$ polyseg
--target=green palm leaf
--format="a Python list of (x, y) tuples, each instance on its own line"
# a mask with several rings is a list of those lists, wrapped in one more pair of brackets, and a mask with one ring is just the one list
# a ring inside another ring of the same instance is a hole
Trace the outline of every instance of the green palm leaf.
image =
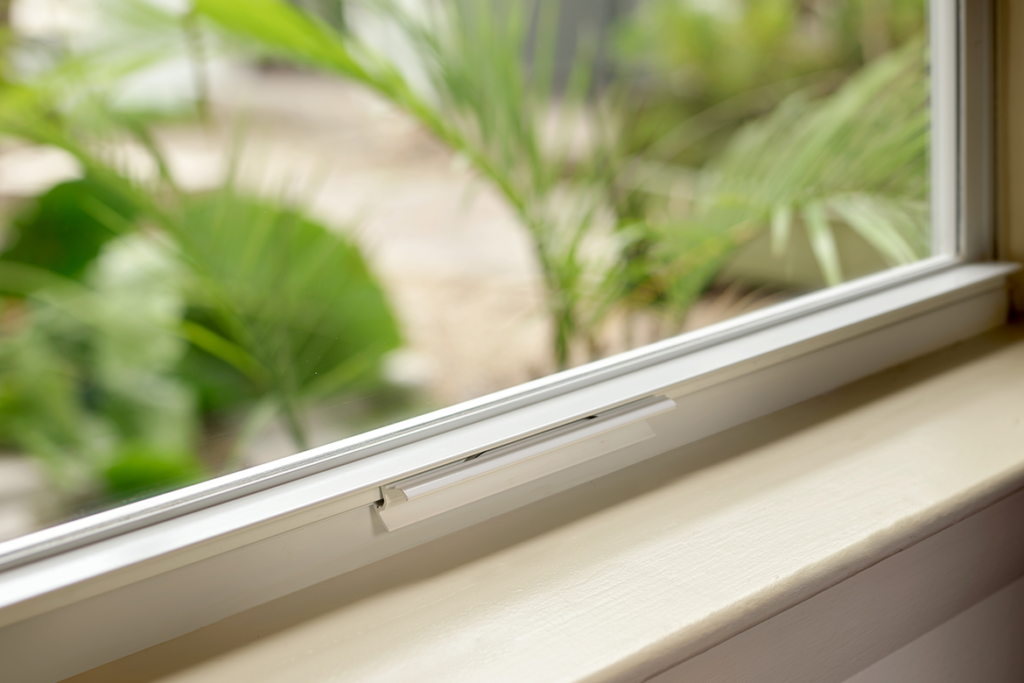
[[(236, 365), (277, 398), (291, 419), (298, 419), (296, 401), (325, 395), (348, 385), (374, 381), (382, 356), (400, 344), (398, 327), (384, 295), (355, 245), (294, 211), (263, 202), (252, 201), (227, 189), (188, 201), (177, 225), (177, 243), (194, 276), (193, 299), (216, 322), (212, 327), (193, 328), (189, 337), (209, 352)], [(297, 427), (295, 437), (302, 442), (301, 429)]]
[[(299, 416), (299, 402), (375, 380), (382, 355), (399, 345), (398, 327), (384, 294), (354, 244), (291, 209), (243, 198), (231, 186), (202, 197), (189, 197), (178, 190), (165, 172), (157, 185), (143, 186), (133, 182), (87, 151), (57, 119), (42, 128), (10, 118), (6, 122), (29, 140), (60, 146), (76, 156), (90, 172), (90, 184), (81, 187), (94, 201), (80, 202), (83, 208), (95, 208), (89, 215), (115, 235), (129, 230), (125, 215), (156, 225), (169, 239), (190, 280), (189, 299), (193, 309), (202, 314), (182, 323), (179, 333), (207, 353), (235, 367), (254, 382), (258, 390), (273, 397), (289, 419), (297, 444), (306, 445)], [(158, 148), (147, 139), (144, 130), (135, 130), (159, 167), (165, 167)], [(118, 210), (102, 210), (115, 199)]]
[(423, 13), (414, 15), (395, 0), (366, 0), (361, 4), (387, 25), (401, 33), (416, 59), (415, 68), (401, 65), (351, 34), (341, 34), (279, 0), (238, 3), (231, 0), (197, 0), (197, 9), (236, 37), (241, 37), (267, 51), (363, 83), (409, 113), (460, 156), (501, 193), (529, 233), (544, 281), (553, 328), (553, 352), (557, 365), (566, 366), (570, 343), (588, 337), (619, 291), (615, 284), (620, 269), (616, 259), (606, 256), (617, 247), (618, 236), (595, 218), (611, 213), (612, 147), (600, 125), (595, 125), (594, 139), (584, 152), (570, 149), (564, 140), (573, 139), (571, 117), (591, 88), (592, 60), (576, 59), (554, 128), (561, 133), (552, 143), (541, 133), (544, 119), (552, 113), (552, 10), (542, 9), (540, 19), (550, 19), (539, 31), (530, 70), (522, 67), (531, 15), (524, 4), (469, 0), (427, 4)]
[[(734, 237), (722, 244), (739, 245), (761, 230), (769, 230), (774, 253), (786, 249), (795, 228), (805, 229), (823, 277), (829, 285), (844, 280), (834, 232), (841, 225), (852, 229), (894, 266), (920, 259), (928, 254), (928, 177), (930, 130), (928, 81), (922, 45), (917, 41), (865, 67), (832, 95), (814, 102), (801, 93), (788, 99), (770, 115), (739, 130), (722, 155), (705, 169), (698, 180), (692, 221)], [(685, 261), (675, 246), (686, 242), (666, 236), (666, 257), (672, 261)], [(690, 300), (678, 299), (676, 305), (684, 310)]]

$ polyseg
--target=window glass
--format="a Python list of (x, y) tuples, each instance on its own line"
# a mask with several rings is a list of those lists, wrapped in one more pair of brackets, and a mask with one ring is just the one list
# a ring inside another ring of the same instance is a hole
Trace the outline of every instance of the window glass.
[(0, 540), (221, 475), (635, 348), (804, 294), (932, 255), (927, 2), (917, 0), (269, 0), (0, 0), (0, 500)]

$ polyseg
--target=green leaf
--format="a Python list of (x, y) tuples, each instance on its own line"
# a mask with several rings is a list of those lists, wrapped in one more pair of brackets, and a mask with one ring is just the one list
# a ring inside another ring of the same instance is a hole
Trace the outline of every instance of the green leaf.
[(35, 200), (31, 206), (16, 216), (12, 222), (13, 234), (8, 237), (9, 242), (0, 259), (44, 268), (67, 278), (80, 279), (106, 243), (134, 220), (138, 212), (134, 204), (110, 190), (108, 186), (88, 176), (84, 179), (59, 184)]
[(198, 348), (236, 368), (255, 382), (260, 381), (259, 364), (246, 350), (240, 347), (211, 329), (192, 320), (182, 320), (180, 327), (183, 336)]
[(91, 335), (87, 370), (98, 391), (97, 406), (116, 423), (122, 438), (157, 444), (164, 448), (190, 449), (196, 434), (197, 420), (194, 391), (177, 377), (174, 372), (189, 346), (177, 329), (186, 307), (183, 290), (184, 274), (171, 249), (151, 233), (141, 231), (120, 238), (107, 244), (87, 279), (103, 307)]
[(772, 253), (776, 255), (781, 255), (787, 248), (792, 230), (793, 216), (793, 211), (791, 206), (787, 204), (779, 204), (773, 211), (771, 217), (771, 245)]
[(340, 36), (327, 25), (279, 0), (246, 0), (243, 4), (233, 0), (194, 0), (195, 9), (233, 33), (247, 38), (288, 58), (339, 71), (359, 80), (367, 79), (363, 69), (350, 54)]
[(911, 206), (896, 204), (883, 197), (853, 194), (834, 197), (828, 200), (828, 207), (839, 216), (892, 264), (897, 265), (909, 263), (919, 259), (929, 228), (927, 206), (923, 205), (915, 212)]
[(176, 234), (182, 256), (191, 264), (195, 279), (191, 290), (194, 304), (209, 312), (220, 327), (216, 330), (187, 325), (188, 334), (206, 350), (231, 363), (248, 375), (258, 377), (260, 386), (288, 404), (311, 394), (324, 395), (355, 384), (375, 381), (381, 357), (400, 343), (398, 328), (383, 291), (372, 276), (358, 249), (344, 238), (292, 210), (238, 196), (228, 189), (190, 200), (178, 223)]
[[(697, 180), (692, 221), (704, 224), (706, 229), (731, 234), (737, 246), (761, 230), (769, 231), (773, 253), (779, 254), (791, 241), (791, 231), (798, 225), (807, 231), (814, 255), (828, 285), (838, 284), (843, 277), (831, 219), (839, 219), (860, 235), (890, 263), (905, 263), (925, 257), (929, 249), (927, 203), (929, 191), (929, 90), (922, 43), (916, 41), (862, 69), (833, 94), (813, 101), (805, 92), (790, 97), (769, 115), (741, 128), (722, 154), (704, 169)], [(798, 209), (801, 221), (793, 220)], [(682, 259), (678, 253), (667, 258)]]
[(428, 4), (416, 13), (397, 0), (366, 0), (360, 8), (377, 13), (390, 28), (403, 33), (403, 43), (414, 54), (414, 67), (401, 63), (348, 35), (343, 36), (277, 0), (238, 3), (231, 0), (198, 0), (197, 9), (232, 34), (260, 44), (269, 54), (286, 57), (365, 84), (412, 116), (469, 163), (505, 197), (530, 236), (546, 288), (548, 309), (559, 338), (553, 341), (557, 365), (566, 364), (567, 337), (586, 338), (607, 307), (607, 283), (614, 281), (618, 258), (604, 258), (615, 239), (597, 217), (610, 214), (615, 173), (613, 145), (600, 134), (582, 154), (564, 141), (578, 137), (582, 104), (591, 91), (594, 54), (580, 54), (559, 105), (561, 111), (551, 136), (541, 136), (543, 121), (555, 111), (551, 88), (555, 49), (557, 6), (540, 10), (532, 71), (522, 67), (534, 5), (463, 0)]
[(833, 231), (828, 219), (826, 208), (818, 203), (811, 203), (803, 208), (801, 213), (812, 248), (827, 284), (831, 286), (841, 283), (843, 279), (838, 251)]
[(106, 489), (107, 504), (120, 503), (141, 499), (193, 484), (205, 478), (205, 467), (195, 454), (185, 451), (168, 450), (157, 445), (142, 443), (128, 443), (121, 448), (103, 476)]
[[(42, 462), (59, 492), (79, 492), (91, 484), (109, 442), (109, 431), (101, 418), (92, 414), (82, 405), (80, 377), (66, 350), (58, 347), (33, 321), (34, 311), (24, 302), (0, 299), (0, 312), (8, 322), (6, 333), (0, 340), (0, 443), (33, 455)], [(19, 318), (20, 324), (10, 325)]]

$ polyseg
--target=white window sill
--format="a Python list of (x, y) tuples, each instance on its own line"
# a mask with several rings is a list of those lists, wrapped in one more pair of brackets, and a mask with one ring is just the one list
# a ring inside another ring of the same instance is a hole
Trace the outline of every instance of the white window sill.
[[(91, 518), (40, 533), (48, 545), (69, 540), (84, 546), (0, 572), (0, 661), (26, 683), (49, 683), (169, 640), (270, 601), (422, 545), (445, 546), (443, 538), (468, 527), (491, 528), (485, 521), (518, 508), (557, 510), (584, 490), (604, 490), (611, 498), (594, 499), (605, 505), (639, 492), (633, 482), (648, 468), (628, 469), (651, 457), (681, 462), (694, 469), (708, 458), (686, 445), (745, 423), (755, 432), (774, 421), (749, 422), (865, 376), (1003, 324), (1006, 318), (1005, 276), (1016, 267), (1008, 264), (960, 264), (939, 259), (903, 274), (895, 273), (809, 297), (762, 320), (742, 320), (720, 340), (716, 331), (656, 346), (627, 372), (604, 377), (601, 363), (582, 387), (394, 447), (389, 451), (213, 505), (156, 524), (145, 515), (187, 500), (191, 489), (131, 505), (112, 513), (132, 523), (115, 537), (90, 539), (89, 533), (111, 531)], [(527, 434), (646, 396), (673, 398), (675, 409), (648, 418), (654, 438), (389, 532), (377, 508), (383, 485)], [(528, 539), (537, 527), (525, 524), (495, 537)], [(22, 551), (33, 553), (32, 537), (12, 542)], [(41, 649), (62, 651), (60, 659), (41, 656)], [(345, 444), (320, 448), (326, 458)], [(645, 482), (649, 489), (659, 488), (657, 479)], [(617, 470), (600, 485), (594, 481)]]
[[(831, 620), (813, 647), (829, 654), (829, 673), (805, 680), (841, 681), (1024, 573), (1024, 548), (1019, 542), (1024, 518), (1024, 452), (1024, 328), (1005, 328), (704, 440), (256, 608), (79, 676), (76, 682), (154, 680), (177, 683), (359, 680), (558, 682), (644, 680), (689, 659), (692, 675), (663, 680), (712, 680), (699, 674), (701, 660), (767, 625), (810, 605), (794, 624), (814, 624), (814, 609)], [(879, 594), (874, 606), (847, 616), (828, 595), (859, 580)], [(835, 655), (849, 639), (875, 640), (873, 661), (847, 661)], [(930, 590), (897, 590), (885, 581), (908, 570)], [(876, 617), (899, 601), (904, 603), (899, 634)], [(730, 653), (734, 660), (758, 649), (748, 641)], [(759, 680), (777, 680), (780, 671), (764, 671)], [(935, 538), (948, 550), (936, 561)]]

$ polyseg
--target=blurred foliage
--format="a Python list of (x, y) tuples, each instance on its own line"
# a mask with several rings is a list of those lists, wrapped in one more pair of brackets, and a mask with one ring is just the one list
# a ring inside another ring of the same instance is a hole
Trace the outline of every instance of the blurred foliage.
[[(76, 374), (77, 367), (63, 356), (51, 337), (30, 316), (39, 317), (27, 302), (6, 298), (2, 303), (3, 338), (0, 344), (0, 440), (40, 459), (60, 493), (71, 498), (94, 485), (93, 475), (105, 466), (104, 453), (111, 440), (109, 425), (86, 408), (83, 387)], [(42, 310), (43, 318), (53, 312)]]
[(552, 327), (552, 355), (557, 367), (567, 367), (573, 346), (590, 348), (601, 320), (620, 294), (622, 265), (618, 257), (623, 236), (610, 201), (616, 167), (615, 138), (601, 112), (583, 107), (593, 73), (591, 60), (581, 54), (557, 111), (551, 109), (554, 24), (548, 11), (530, 59), (531, 70), (521, 67), (531, 18), (525, 4), (463, 1), (425, 5), (413, 13), (402, 3), (383, 0), (360, 3), (361, 9), (414, 56), (411, 61), (393, 57), (355, 32), (344, 34), (278, 0), (254, 0), (241, 5), (230, 0), (196, 0), (197, 10), (263, 54), (312, 66), (364, 84), (416, 118), (502, 194), (528, 231), (543, 277)]
[[(402, 3), (370, 0), (360, 4), (404, 46), (394, 57), (356, 31), (343, 35), (277, 0), (258, 0), (241, 7), (227, 0), (197, 0), (198, 11), (265, 52), (360, 81), (414, 116), (503, 194), (529, 233), (545, 284), (556, 366), (566, 367), (575, 347), (585, 360), (602, 354), (597, 340), (606, 315), (616, 308), (659, 308), (678, 326), (689, 307), (739, 245), (773, 224), (776, 250), (784, 249), (793, 224), (807, 230), (828, 283), (843, 279), (832, 235), (832, 222), (848, 224), (891, 263), (905, 263), (928, 252), (921, 234), (927, 217), (927, 72), (921, 67), (902, 80), (862, 86), (831, 94), (852, 74), (923, 32), (924, 4), (921, 0), (740, 0), (712, 3), (683, 0), (649, 0), (621, 33), (621, 47), (640, 83), (592, 92), (593, 62), (585, 51), (577, 55), (567, 90), (556, 99), (551, 86), (557, 4), (540, 5), (534, 15), (520, 3), (453, 1), (410, 12)], [(684, 207), (671, 207), (657, 195), (662, 184), (689, 188)], [(896, 116), (892, 131), (881, 130), (888, 115)], [(882, 96), (888, 109), (873, 107), (873, 96)], [(905, 102), (895, 96), (896, 88), (909, 87)], [(757, 155), (756, 163), (745, 165), (744, 155)]]
[(784, 253), (795, 229), (805, 230), (826, 283), (834, 285), (844, 280), (834, 232), (838, 224), (852, 229), (892, 265), (906, 264), (927, 256), (930, 250), (929, 181), (930, 120), (926, 49), (916, 40), (896, 52), (888, 53), (857, 73), (832, 95), (812, 101), (804, 92), (789, 97), (768, 116), (740, 129), (722, 153), (704, 168), (696, 180), (692, 212), (683, 223), (665, 229), (658, 237), (655, 250), (664, 268), (658, 275), (672, 303), (684, 310), (738, 245), (764, 230), (770, 231), (774, 252)]
[[(0, 289), (17, 297), (8, 300), (19, 327), (0, 338), (6, 401), (0, 415), (0, 437), (55, 463), (79, 461), (95, 475), (115, 466), (130, 451), (130, 463), (115, 471), (161, 475), (174, 460), (183, 472), (196, 472), (195, 453), (200, 403), (222, 410), (244, 408), (264, 396), (285, 416), (298, 448), (308, 447), (302, 416), (303, 405), (341, 391), (367, 390), (378, 384), (381, 358), (400, 343), (397, 325), (386, 300), (354, 245), (293, 210), (246, 199), (229, 188), (198, 197), (184, 196), (147, 218), (160, 220), (161, 229), (129, 232), (103, 246), (89, 265), (82, 286), (48, 273), (45, 262), (37, 268), (0, 257)], [(51, 381), (32, 387), (28, 367), (44, 368)], [(148, 454), (161, 454), (149, 470), (142, 463)], [(96, 484), (76, 475), (78, 488)]]
[(207, 470), (192, 452), (161, 449), (146, 443), (141, 444), (125, 443), (117, 452), (112, 462), (103, 473), (107, 495), (117, 501), (131, 500), (140, 496), (149, 496), (183, 487), (203, 480), (207, 475)]
[[(221, 189), (193, 196), (178, 188), (151, 130), (157, 118), (117, 106), (125, 78), (150, 65), (163, 48), (155, 41), (138, 52), (124, 47), (70, 54), (47, 71), (0, 85), (0, 133), (28, 143), (58, 147), (72, 154), (84, 170), (84, 179), (61, 184), (32, 201), (8, 226), (0, 259), (1, 324), (0, 345), (0, 442), (41, 458), (70, 508), (90, 499), (93, 505), (109, 505), (179, 487), (241, 463), (236, 443), (225, 461), (201, 457), (202, 431), (214, 410), (237, 414), (238, 438), (253, 438), (253, 425), (282, 414), (299, 449), (309, 445), (303, 411), (312, 403), (338, 393), (368, 391), (380, 386), (382, 357), (401, 343), (398, 327), (387, 300), (355, 245), (297, 210), (272, 201), (247, 198), (230, 179)], [(157, 172), (141, 175), (114, 151), (130, 141)], [(167, 15), (143, 6), (144, 29), (155, 35)], [(171, 17), (180, 36), (181, 19)]]
[(334, 29), (342, 33), (347, 29), (345, 8), (346, 0), (288, 0), (293, 4), (308, 13), (319, 18)]
[[(827, 283), (845, 278), (834, 231), (851, 229), (893, 265), (928, 254), (928, 76), (921, 43), (925, 3), (921, 0), (647, 0), (620, 33), (621, 81), (605, 89), (593, 84), (595, 44), (582, 34), (566, 84), (554, 84), (558, 4), (463, 0), (415, 5), (394, 0), (194, 0), (191, 9), (178, 14), (139, 0), (122, 0), (102, 39), (84, 51), (60, 53), (28, 75), (0, 74), (0, 135), (69, 151), (83, 168), (83, 177), (43, 193), (10, 223), (0, 255), (0, 439), (42, 459), (68, 497), (100, 496), (113, 503), (197, 481), (226, 465), (199, 456), (199, 438), (215, 412), (243, 413), (238, 441), (273, 414), (282, 414), (299, 449), (308, 446), (303, 414), (311, 403), (338, 392), (371, 390), (380, 384), (382, 357), (400, 344), (400, 333), (385, 296), (354, 244), (289, 205), (247, 196), (230, 179), (216, 191), (191, 196), (176, 184), (153, 131), (162, 116), (208, 117), (206, 63), (212, 51), (235, 51), (317, 69), (362, 85), (410, 115), (501, 194), (527, 232), (541, 274), (551, 326), (551, 357), (557, 368), (601, 356), (601, 327), (615, 310), (654, 312), (679, 330), (688, 309), (741, 244), (768, 231), (777, 254), (788, 249), (795, 231), (805, 230)], [(169, 56), (191, 60), (195, 97), (185, 111), (145, 112), (125, 107), (127, 83)], [(113, 152), (130, 143), (156, 172), (138, 174)]]
[(108, 212), (115, 212), (118, 224), (131, 223), (135, 217), (136, 207), (101, 184), (89, 178), (59, 184), (36, 199), (12, 219), (6, 232), (3, 256), (5, 260), (38, 266), (70, 278), (81, 279), (86, 268), (99, 253), (101, 249), (116, 233), (111, 230)]
[[(374, 381), (382, 356), (399, 345), (400, 340), (396, 322), (382, 292), (355, 246), (299, 213), (267, 203), (254, 202), (227, 190), (188, 199), (176, 221), (176, 239), (183, 258), (190, 264), (190, 298), (199, 313), (185, 322), (184, 331), (195, 346), (232, 365), (262, 390), (277, 397), (292, 426), (293, 436), (300, 448), (308, 447), (296, 405), (300, 398), (313, 399)], [(216, 322), (210, 327), (197, 322), (204, 317)]]
[[(0, 289), (11, 295), (5, 302), (5, 330), (0, 342), (0, 385), (5, 388), (0, 415), (0, 438), (42, 459), (64, 497), (72, 507), (89, 498), (118, 503), (119, 491), (103, 489), (102, 473), (112, 466), (126, 442), (149, 444), (151, 448), (191, 454), (198, 433), (193, 392), (175, 376), (175, 368), (187, 346), (174, 329), (185, 309), (176, 262), (148, 236), (137, 233), (108, 242), (92, 262), (81, 284), (37, 267), (0, 259)], [(202, 468), (195, 455), (179, 456), (194, 468)]]
[(855, 70), (925, 32), (927, 2), (919, 0), (642, 0), (632, 18), (620, 30), (616, 47), (633, 87), (628, 103), (631, 108), (627, 147), (657, 159), (699, 168), (723, 149), (739, 126), (770, 111), (789, 95), (808, 88), (820, 95), (835, 89)]

